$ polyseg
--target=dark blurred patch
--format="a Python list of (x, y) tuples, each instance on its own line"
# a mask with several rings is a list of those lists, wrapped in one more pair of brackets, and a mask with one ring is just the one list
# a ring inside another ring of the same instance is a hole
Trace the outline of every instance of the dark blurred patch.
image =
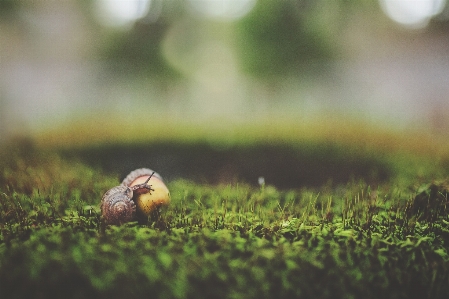
[(445, 182), (431, 183), (420, 188), (417, 195), (412, 201), (408, 207), (407, 210), (409, 216), (416, 216), (417, 220), (433, 222), (437, 220), (440, 216), (445, 217), (448, 215), (448, 208), (449, 182)]
[(101, 54), (102, 58), (109, 62), (108, 68), (117, 74), (132, 74), (149, 75), (160, 78), (167, 78), (175, 79), (180, 77), (181, 75), (167, 63), (162, 54), (161, 46), (161, 42), (165, 35), (169, 27), (170, 23), (162, 21), (158, 22), (150, 23), (137, 22), (130, 31), (116, 32), (105, 38)]
[(161, 142), (159, 143), (127, 145), (114, 144), (78, 149), (64, 150), (60, 153), (67, 158), (76, 158), (90, 165), (108, 172), (118, 173), (122, 177), (132, 170), (142, 167), (148, 167), (158, 172), (167, 180), (183, 178), (202, 183), (216, 184), (221, 183), (244, 182), (257, 186), (259, 177), (264, 177), (266, 183), (281, 188), (299, 188), (304, 186), (317, 187), (330, 182), (335, 183), (345, 183), (353, 179), (363, 179), (371, 184), (388, 179), (392, 173), (386, 162), (366, 155), (354, 153), (347, 149), (331, 144), (319, 144), (295, 146), (278, 144), (254, 144), (250, 146), (237, 146), (226, 148), (220, 148), (205, 142), (188, 144), (183, 143)]
[[(321, 17), (323, 3), (316, 3), (316, 1), (303, 0), (297, 1), (281, 1), (259, 0), (253, 10), (237, 24), (239, 55), (242, 69), (252, 75), (262, 78), (278, 78), (286, 75), (317, 71), (321, 74), (323, 70), (316, 69), (320, 63), (328, 62), (338, 50), (332, 33), (334, 28), (325, 25), (326, 21)], [(325, 31), (322, 27), (327, 26)]]
[(0, 16), (4, 17), (8, 15), (16, 12), (19, 7), (20, 4), (15, 0), (1, 0), (0, 3)]

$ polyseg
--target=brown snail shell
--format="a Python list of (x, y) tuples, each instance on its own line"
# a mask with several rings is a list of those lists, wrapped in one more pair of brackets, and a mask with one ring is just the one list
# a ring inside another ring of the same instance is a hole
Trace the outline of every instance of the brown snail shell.
[[(147, 168), (141, 168), (133, 171), (122, 181), (122, 186), (133, 188), (134, 192), (133, 197), (137, 210), (137, 215), (140, 217), (148, 217), (152, 212), (157, 210), (160, 206), (168, 205), (170, 201), (170, 193), (160, 175), (152, 170)], [(139, 188), (141, 187), (149, 178), (148, 184), (151, 188)]]
[(101, 212), (107, 224), (112, 224), (119, 225), (134, 220), (136, 216), (136, 206), (133, 200), (133, 190), (126, 186), (120, 185), (110, 189), (103, 195), (101, 203)]

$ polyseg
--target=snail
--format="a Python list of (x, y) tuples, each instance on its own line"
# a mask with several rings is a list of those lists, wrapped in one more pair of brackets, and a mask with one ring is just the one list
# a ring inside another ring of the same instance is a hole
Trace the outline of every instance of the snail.
[[(131, 221), (136, 220), (137, 217), (141, 219), (147, 217), (161, 206), (166, 205), (170, 202), (170, 193), (159, 174), (147, 168), (142, 168), (133, 171), (122, 181), (121, 185), (114, 187), (109, 190), (103, 195), (101, 205), (101, 210), (103, 217), (108, 224), (115, 224), (119, 225)], [(151, 185), (149, 183), (151, 179)]]

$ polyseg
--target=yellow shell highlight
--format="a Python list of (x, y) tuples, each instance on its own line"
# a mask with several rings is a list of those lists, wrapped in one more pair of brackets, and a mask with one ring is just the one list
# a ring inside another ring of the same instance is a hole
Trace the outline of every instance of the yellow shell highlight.
[[(137, 213), (142, 215), (148, 216), (154, 211), (161, 206), (168, 205), (170, 201), (170, 193), (168, 189), (164, 183), (160, 178), (153, 176), (148, 183), (154, 191), (149, 192), (145, 189), (141, 190), (134, 190), (134, 198), (137, 208)], [(140, 184), (144, 183), (148, 179), (149, 175), (145, 175), (137, 178), (130, 184), (130, 187)]]

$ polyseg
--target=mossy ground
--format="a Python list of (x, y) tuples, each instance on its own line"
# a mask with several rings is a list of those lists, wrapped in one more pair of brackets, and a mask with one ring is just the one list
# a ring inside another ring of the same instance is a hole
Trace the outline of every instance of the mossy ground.
[[(0, 294), (5, 298), (122, 298), (446, 298), (449, 292), (449, 213), (447, 205), (449, 161), (444, 141), (369, 130), (360, 126), (332, 129), (287, 126), (243, 127), (231, 135), (185, 126), (163, 137), (158, 128), (143, 134), (101, 135), (93, 139), (86, 130), (85, 139), (69, 130), (37, 137), (12, 140), (2, 145), (0, 165)], [(172, 198), (171, 205), (140, 223), (135, 222), (120, 226), (106, 226), (100, 217), (99, 204), (102, 193), (116, 185), (126, 172), (139, 167), (151, 167), (166, 177)], [(263, 176), (267, 184), (257, 185), (258, 176)]]

